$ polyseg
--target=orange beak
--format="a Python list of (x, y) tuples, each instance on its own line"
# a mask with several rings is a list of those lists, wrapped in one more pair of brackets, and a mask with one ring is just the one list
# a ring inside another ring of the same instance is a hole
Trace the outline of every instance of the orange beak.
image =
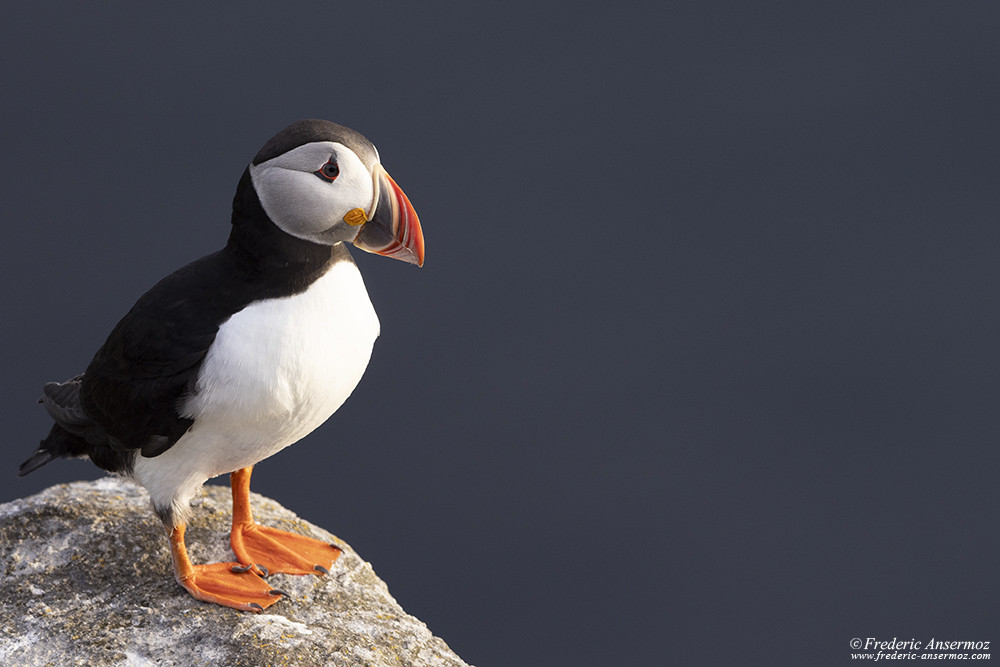
[(418, 217), (410, 201), (402, 190), (382, 167), (378, 165), (375, 172), (375, 180), (377, 195), (377, 201), (374, 213), (362, 227), (354, 242), (355, 246), (365, 251), (397, 259), (422, 266), (424, 259), (424, 240)]

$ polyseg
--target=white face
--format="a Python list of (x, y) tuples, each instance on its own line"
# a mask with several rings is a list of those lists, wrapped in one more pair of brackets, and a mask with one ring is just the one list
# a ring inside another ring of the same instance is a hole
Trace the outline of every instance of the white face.
[(373, 176), (353, 151), (338, 142), (326, 141), (306, 144), (258, 165), (250, 165), (251, 178), (264, 210), (276, 225), (290, 235), (329, 246), (344, 241), (353, 241), (361, 228), (344, 223), (344, 216), (351, 210), (361, 208), (369, 218), (374, 214), (376, 194)]

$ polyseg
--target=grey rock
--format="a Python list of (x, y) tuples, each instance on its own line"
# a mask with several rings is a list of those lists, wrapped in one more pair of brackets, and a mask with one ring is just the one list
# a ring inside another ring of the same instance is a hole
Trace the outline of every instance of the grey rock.
[[(388, 588), (350, 546), (265, 497), (252, 493), (254, 516), (260, 523), (325, 539), (344, 549), (329, 576), (272, 575), (267, 581), (289, 594), (261, 615), (194, 601), (174, 580), (167, 543), (161, 524), (151, 511), (145, 491), (118, 477), (54, 486), (34, 496), (0, 505), (0, 666), (67, 665), (330, 665), (339, 667), (397, 665), (461, 666), (466, 664), (420, 621), (404, 612), (388, 592)], [(194, 503), (195, 511), (187, 531), (188, 548), (194, 563), (234, 560), (228, 545), (230, 498), (228, 487), (207, 486)]]

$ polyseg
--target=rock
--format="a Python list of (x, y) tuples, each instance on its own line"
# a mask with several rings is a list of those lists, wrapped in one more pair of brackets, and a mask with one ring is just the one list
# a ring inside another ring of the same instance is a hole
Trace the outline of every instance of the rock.
[[(344, 550), (328, 576), (271, 575), (269, 582), (289, 595), (262, 614), (241, 612), (193, 600), (174, 580), (167, 543), (162, 527), (151, 511), (145, 491), (120, 478), (57, 485), (31, 497), (0, 505), (0, 588), (3, 602), (0, 617), (0, 665), (185, 665), (394, 665), (460, 666), (466, 664), (420, 621), (404, 612), (389, 593), (387, 587), (350, 546), (265, 497), (252, 493), (254, 514), (260, 523), (306, 534), (338, 544)], [(195, 510), (187, 531), (188, 548), (194, 563), (233, 560), (229, 547), (230, 497), (228, 487), (207, 486), (194, 502)]]

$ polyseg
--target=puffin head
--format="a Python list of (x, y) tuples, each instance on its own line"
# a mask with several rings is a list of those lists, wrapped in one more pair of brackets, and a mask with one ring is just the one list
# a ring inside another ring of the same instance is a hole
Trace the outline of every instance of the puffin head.
[(323, 245), (349, 242), (363, 250), (422, 266), (424, 258), (424, 241), (418, 217), (407, 197), (382, 166), (375, 146), (358, 131), (324, 120), (309, 119), (295, 122), (270, 139), (257, 154), (248, 169), (252, 183), (264, 211), (275, 225), (289, 235)]

